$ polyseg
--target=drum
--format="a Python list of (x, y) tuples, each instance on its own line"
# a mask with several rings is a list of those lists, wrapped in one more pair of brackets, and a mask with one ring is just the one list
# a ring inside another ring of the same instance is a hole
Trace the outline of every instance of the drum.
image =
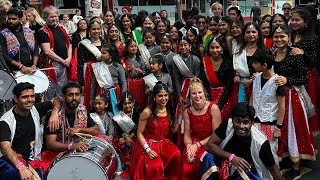
[(18, 71), (15, 76), (17, 83), (23, 82), (27, 82), (31, 83), (35, 85), (34, 90), (34, 92), (38, 94), (38, 93), (42, 93), (46, 91), (48, 89), (49, 85), (49, 80), (47, 76), (42, 72), (40, 70), (36, 70), (34, 74), (23, 74), (22, 72)]
[(117, 168), (117, 156), (116, 152), (112, 146), (104, 140), (96, 137), (88, 138), (89, 150), (83, 153), (79, 152), (71, 153), (65, 155), (60, 158), (56, 158), (48, 172), (47, 180), (60, 180), (64, 179), (69, 180), (73, 179), (94, 180), (106, 180), (113, 179), (115, 172)]
[(7, 72), (3, 70), (0, 70), (0, 100), (3, 101), (10, 100), (13, 96), (12, 90), (16, 85), (17, 84), (14, 78)]

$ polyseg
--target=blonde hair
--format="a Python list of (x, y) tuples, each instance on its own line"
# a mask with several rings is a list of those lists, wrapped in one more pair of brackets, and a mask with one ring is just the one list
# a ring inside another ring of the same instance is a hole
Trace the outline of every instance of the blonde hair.
[(5, 7), (6, 5), (9, 9), (8, 10), (12, 7), (12, 2), (8, 0), (0, 0), (0, 6)]
[(31, 7), (29, 7), (25, 12), (25, 13), (29, 13), (34, 16), (35, 22), (30, 22), (31, 24), (35, 24), (37, 23), (41, 25), (42, 27), (45, 23), (45, 22), (40, 16), (38, 12), (35, 8)]
[(52, 11), (55, 12), (59, 17), (59, 10), (55, 7), (51, 5), (47, 7), (43, 10), (43, 18), (46, 19), (47, 19), (47, 18), (51, 11), (52, 13)]
[(204, 87), (202, 82), (199, 78), (195, 77), (191, 79), (190, 82), (189, 88), (199, 87), (203, 88), (204, 91)]
[(211, 9), (218, 8), (218, 6), (221, 10), (222, 8), (222, 4), (218, 2), (216, 2), (211, 5)]

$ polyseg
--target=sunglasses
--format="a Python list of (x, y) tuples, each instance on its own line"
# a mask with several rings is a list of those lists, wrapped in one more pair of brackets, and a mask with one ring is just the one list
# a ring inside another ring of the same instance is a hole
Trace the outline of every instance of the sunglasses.
[(198, 21), (197, 24), (206, 24), (206, 22), (204, 21)]
[(291, 8), (281, 8), (284, 10), (291, 10)]

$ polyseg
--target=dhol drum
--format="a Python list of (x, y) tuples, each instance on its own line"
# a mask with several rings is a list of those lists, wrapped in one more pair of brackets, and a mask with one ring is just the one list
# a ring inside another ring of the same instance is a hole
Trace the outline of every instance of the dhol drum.
[(0, 101), (5, 101), (10, 100), (13, 96), (12, 90), (16, 85), (17, 84), (14, 78), (7, 72), (3, 70), (0, 70)]
[(48, 172), (47, 180), (71, 180), (75, 179), (80, 180), (110, 180), (114, 178), (114, 174), (117, 168), (117, 163), (116, 152), (112, 146), (104, 140), (96, 137), (88, 138), (89, 150), (83, 153), (79, 152), (71, 153), (65, 155), (60, 158), (56, 158)]
[(17, 83), (24, 82), (28, 82), (35, 85), (34, 90), (34, 92), (38, 94), (38, 93), (42, 93), (46, 91), (48, 89), (49, 85), (49, 80), (47, 76), (42, 71), (38, 70), (36, 70), (35, 73), (31, 74), (23, 74), (22, 72), (18, 71), (15, 76)]

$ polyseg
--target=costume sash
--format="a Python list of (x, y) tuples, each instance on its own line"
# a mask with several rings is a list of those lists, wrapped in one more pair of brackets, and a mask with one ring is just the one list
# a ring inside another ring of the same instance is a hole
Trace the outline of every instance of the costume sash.
[(250, 77), (250, 74), (247, 62), (246, 51), (245, 47), (240, 54), (239, 51), (239, 45), (235, 50), (233, 56), (233, 65), (234, 69), (240, 77)]
[(204, 70), (208, 80), (210, 83), (212, 87), (215, 87), (218, 83), (219, 85), (219, 82), (217, 78), (216, 74), (214, 70), (214, 67), (211, 61), (210, 56), (206, 56), (206, 58), (205, 56), (203, 60), (204, 66)]
[[(1, 33), (5, 38), (7, 43), (7, 50), (10, 57), (14, 57), (15, 56), (19, 53), (20, 49), (20, 44), (17, 38), (16, 37), (9, 29), (6, 28), (2, 30)], [(31, 30), (32, 29), (27, 28), (23, 28), (23, 33), (26, 41), (30, 49), (31, 49), (33, 53), (35, 49), (35, 39), (34, 35)]]
[(139, 47), (139, 51), (141, 55), (142, 60), (144, 61), (145, 65), (147, 68), (148, 69), (150, 69), (150, 64), (149, 60), (151, 57), (150, 53), (146, 46), (143, 44), (141, 44), (137, 47)]
[(104, 62), (95, 62), (97, 63), (92, 63), (92, 66), (94, 74), (99, 85), (101, 87), (109, 89), (110, 88), (113, 86), (114, 86), (114, 81), (113, 83), (112, 77), (108, 68), (108, 65)]
[(156, 77), (155, 77), (153, 73), (150, 74), (142, 78), (144, 79), (146, 85), (150, 88), (153, 88), (158, 81)]
[(142, 40), (141, 31), (137, 29), (133, 30), (135, 31), (132, 31), (133, 36), (138, 45), (142, 44)]
[(306, 109), (307, 117), (310, 118), (314, 116), (316, 114), (314, 106), (312, 103), (311, 99), (305, 88), (305, 86), (301, 85), (303, 86), (297, 86), (293, 85), (293, 87), (297, 92), (299, 96), (300, 100), (301, 98), (301, 103), (303, 104), (305, 109)]
[(175, 64), (179, 70), (182, 75), (186, 77), (191, 78), (194, 76), (192, 72), (189, 69), (182, 58), (179, 54), (177, 54), (173, 56), (173, 60)]
[(100, 117), (97, 113), (90, 113), (90, 116), (98, 126), (100, 131), (100, 134), (105, 135), (106, 135), (106, 132), (105, 128), (103, 124), (103, 122)]
[(120, 111), (117, 115), (113, 117), (114, 121), (117, 122), (117, 123), (120, 127), (125, 133), (128, 133), (134, 128), (135, 124), (131, 118), (122, 111)]
[(86, 39), (83, 40), (79, 42), (84, 45), (96, 58), (97, 60), (101, 58), (101, 53), (99, 49), (94, 45), (92, 44), (90, 40)]
[[(74, 127), (82, 128), (86, 128), (87, 126), (87, 119), (88, 119), (86, 107), (84, 105), (80, 104), (79, 104), (76, 110), (75, 116)], [(70, 141), (70, 139), (67, 139), (66, 131), (70, 126), (67, 119), (65, 115), (65, 110), (63, 106), (59, 114), (59, 120), (61, 124), (62, 134), (62, 143), (66, 143)]]

